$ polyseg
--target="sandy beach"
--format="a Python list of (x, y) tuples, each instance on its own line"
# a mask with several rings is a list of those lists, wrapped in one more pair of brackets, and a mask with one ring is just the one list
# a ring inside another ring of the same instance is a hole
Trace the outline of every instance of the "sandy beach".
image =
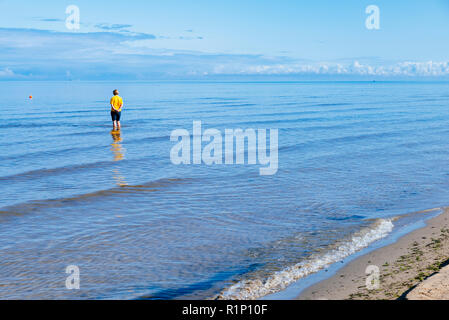
[[(296, 299), (303, 300), (393, 300), (397, 299), (420, 300), (434, 300), (449, 299), (449, 269), (447, 265), (449, 261), (449, 208), (443, 208), (443, 213), (434, 218), (427, 221), (426, 226), (407, 234), (394, 243), (371, 252), (356, 259), (338, 271), (335, 275), (312, 286), (303, 291)], [(368, 266), (377, 266), (380, 272), (378, 288), (369, 290), (366, 285), (367, 277), (366, 270)]]

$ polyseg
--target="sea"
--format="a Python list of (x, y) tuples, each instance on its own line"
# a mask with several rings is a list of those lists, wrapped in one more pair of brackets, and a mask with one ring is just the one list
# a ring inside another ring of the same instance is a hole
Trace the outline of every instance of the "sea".
[[(293, 284), (370, 246), (394, 232), (397, 218), (410, 213), (449, 205), (449, 82), (385, 81), (246, 81), (240, 80), (164, 81), (52, 81), (0, 81), (1, 112), (0, 140), (0, 299), (259, 299), (284, 290)], [(263, 165), (251, 163), (174, 163), (171, 154), (177, 142), (171, 137), (174, 130), (186, 130), (192, 135), (194, 123), (200, 121), (203, 130), (212, 129), (224, 133), (228, 129), (277, 131), (278, 172), (271, 175), (260, 175)], [(120, 131), (112, 131), (109, 101), (114, 89), (118, 89), (124, 100)]]

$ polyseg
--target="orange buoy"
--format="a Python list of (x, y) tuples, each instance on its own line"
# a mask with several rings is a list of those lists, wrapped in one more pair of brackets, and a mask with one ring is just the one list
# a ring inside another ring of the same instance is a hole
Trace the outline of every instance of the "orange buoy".
[(29, 98), (30, 99), (34, 98), (30, 95)]

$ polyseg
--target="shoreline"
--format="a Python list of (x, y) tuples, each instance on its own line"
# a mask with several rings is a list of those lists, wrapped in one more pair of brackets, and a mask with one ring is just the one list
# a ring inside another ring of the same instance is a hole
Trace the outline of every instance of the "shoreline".
[[(338, 270), (331, 276), (304, 289), (295, 299), (302, 300), (375, 300), (414, 299), (432, 299), (432, 292), (440, 292), (439, 296), (435, 294), (434, 300), (441, 296), (441, 290), (446, 290), (449, 280), (442, 284), (440, 279), (447, 279), (444, 275), (449, 274), (445, 267), (449, 260), (449, 207), (444, 207), (441, 214), (429, 219), (424, 222), (425, 226), (419, 228), (399, 237), (395, 242), (368, 252), (354, 259)], [(366, 270), (368, 266), (376, 266), (379, 271), (379, 289), (368, 290), (366, 286), (367, 275)]]

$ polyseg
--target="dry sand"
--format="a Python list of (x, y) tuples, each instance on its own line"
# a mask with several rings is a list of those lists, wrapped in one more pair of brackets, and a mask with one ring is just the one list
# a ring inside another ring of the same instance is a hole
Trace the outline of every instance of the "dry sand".
[(442, 268), (439, 272), (432, 276), (427, 279), (421, 283), (405, 297), (409, 300), (449, 300), (449, 266), (445, 266), (447, 267)]
[[(378, 249), (356, 259), (341, 269), (332, 277), (310, 287), (301, 293), (297, 299), (306, 300), (317, 300), (328, 299), (335, 300), (352, 299), (356, 300), (403, 299), (433, 299), (437, 300), (444, 299), (449, 299), (449, 267), (445, 267), (449, 262), (449, 209), (445, 208), (443, 213), (427, 222), (425, 227), (414, 231), (404, 236), (393, 244)], [(377, 289), (367, 289), (367, 277), (366, 270), (368, 266), (377, 266), (379, 270), (379, 285)]]

